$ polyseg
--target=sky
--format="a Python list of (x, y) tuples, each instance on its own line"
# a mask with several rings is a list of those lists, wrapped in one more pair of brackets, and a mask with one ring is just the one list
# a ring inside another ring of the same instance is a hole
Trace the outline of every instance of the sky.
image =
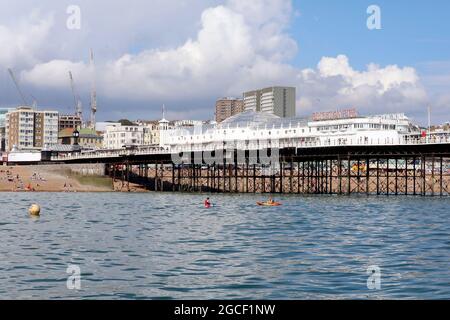
[[(164, 103), (168, 119), (213, 119), (215, 100), (224, 96), (240, 97), (244, 91), (275, 85), (295, 86), (297, 93), (296, 107), (298, 116), (308, 116), (317, 111), (356, 108), (360, 114), (405, 113), (418, 123), (427, 123), (427, 106), (431, 106), (433, 123), (450, 122), (450, 21), (446, 17), (450, 11), (450, 2), (446, 0), (418, 1), (396, 0), (129, 0), (107, 1), (67, 0), (17, 0), (13, 2), (0, 0), (0, 107), (15, 107), (22, 101), (6, 69), (12, 68), (27, 98), (35, 97), (39, 108), (52, 108), (64, 113), (74, 113), (74, 105), (68, 73), (73, 73), (77, 90), (82, 100), (85, 117), (89, 115), (89, 92), (94, 78), (98, 97), (97, 120), (140, 119), (159, 119)], [(373, 4), (380, 9), (381, 29), (368, 29), (367, 22), (373, 14), (366, 11)], [(89, 48), (94, 50), (95, 70), (89, 66)], [(79, 10), (79, 17), (69, 10), (75, 5)]]

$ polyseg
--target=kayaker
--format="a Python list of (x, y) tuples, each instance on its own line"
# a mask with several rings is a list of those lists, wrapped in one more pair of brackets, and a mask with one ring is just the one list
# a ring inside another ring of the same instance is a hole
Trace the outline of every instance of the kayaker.
[(206, 208), (210, 208), (211, 206), (211, 204), (208, 196), (204, 202), (205, 209)]
[(269, 198), (267, 202), (267, 204), (271, 205), (275, 203), (274, 202), (271, 196), (269, 196)]

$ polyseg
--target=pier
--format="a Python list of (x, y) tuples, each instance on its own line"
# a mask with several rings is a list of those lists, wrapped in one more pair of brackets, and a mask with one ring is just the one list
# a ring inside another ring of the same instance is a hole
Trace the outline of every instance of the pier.
[[(52, 157), (52, 162), (77, 163), (106, 163), (106, 174), (115, 180), (122, 180), (125, 185), (132, 183), (139, 184), (152, 191), (181, 192), (240, 193), (303, 194), (327, 194), (348, 195), (352, 194), (387, 195), (450, 196), (450, 141), (410, 141), (402, 144), (380, 145), (357, 144), (336, 146), (332, 145), (280, 145), (276, 148), (256, 149), (248, 150), (244, 149), (202, 150), (192, 147), (181, 152), (175, 152), (165, 148), (144, 147), (133, 150), (112, 150), (66, 156)], [(269, 155), (277, 154), (276, 161), (272, 161), (270, 165), (262, 164), (259, 154)], [(212, 162), (216, 157), (221, 160)]]

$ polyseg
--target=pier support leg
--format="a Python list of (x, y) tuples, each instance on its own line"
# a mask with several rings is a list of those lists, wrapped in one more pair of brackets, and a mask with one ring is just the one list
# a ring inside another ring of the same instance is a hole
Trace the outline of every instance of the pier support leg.
[(434, 196), (435, 194), (435, 158), (433, 155), (432, 160), (432, 167), (431, 172), (432, 170), (431, 177), (431, 196)]
[(350, 157), (348, 157), (347, 164), (348, 165), (347, 170), (348, 171), (347, 176), (347, 180), (348, 184), (347, 189), (347, 195), (350, 195), (351, 193), (351, 162)]
[(440, 178), (440, 195), (442, 198), (443, 194), (443, 158), (441, 155), (440, 160), (440, 174), (439, 172)]
[(413, 195), (415, 196), (417, 195), (416, 184), (417, 169), (416, 166), (417, 159), (415, 156), (413, 159)]

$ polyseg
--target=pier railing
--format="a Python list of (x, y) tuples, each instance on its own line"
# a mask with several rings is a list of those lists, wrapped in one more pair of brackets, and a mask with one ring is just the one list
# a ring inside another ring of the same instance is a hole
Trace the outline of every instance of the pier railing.
[(316, 139), (311, 141), (310, 138), (289, 138), (277, 140), (270, 140), (248, 141), (241, 140), (237, 141), (225, 141), (206, 144), (181, 144), (174, 146), (163, 147), (151, 146), (140, 146), (130, 149), (108, 150), (102, 150), (72, 153), (68, 154), (61, 154), (57, 156), (52, 156), (50, 161), (70, 161), (96, 159), (118, 158), (128, 156), (151, 155), (163, 155), (179, 153), (196, 152), (211, 152), (220, 149), (258, 150), (270, 148), (276, 148), (280, 149), (289, 148), (303, 149), (314, 148), (341, 147), (350, 146), (408, 146), (427, 145), (450, 144), (450, 137), (445, 136), (432, 138), (428, 137), (419, 139), (416, 138), (406, 137), (379, 139), (357, 139), (353, 138), (328, 139), (324, 140)]

